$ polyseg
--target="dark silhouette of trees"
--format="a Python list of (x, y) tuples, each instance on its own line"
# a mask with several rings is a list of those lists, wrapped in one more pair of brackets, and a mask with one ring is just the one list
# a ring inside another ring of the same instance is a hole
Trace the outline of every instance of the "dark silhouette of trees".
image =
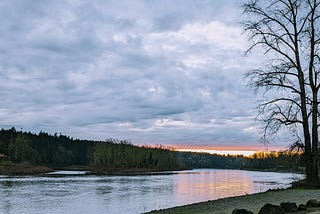
[(240, 169), (244, 168), (245, 160), (247, 158), (241, 155), (236, 156), (232, 155), (223, 155), (204, 153), (182, 152), (178, 152), (177, 155), (179, 164), (183, 167), (188, 168), (206, 168), (227, 169)]
[(116, 143), (96, 143), (92, 157), (93, 158), (92, 162), (94, 166), (119, 169), (132, 168), (138, 169), (139, 168), (159, 170), (169, 170), (180, 169), (175, 153), (171, 151), (164, 149), (160, 148), (140, 147), (132, 145), (125, 141), (112, 141)]
[(40, 157), (39, 153), (34, 150), (30, 145), (30, 140), (27, 136), (22, 134), (18, 134), (15, 139), (16, 140), (12, 140), (8, 146), (8, 155), (11, 159), (14, 162), (18, 162), (20, 163), (27, 162), (33, 165), (37, 165), (39, 163)]
[(255, 153), (248, 158), (244, 159), (243, 158), (242, 168), (244, 169), (248, 169), (263, 170), (272, 169), (276, 171), (300, 171), (300, 168), (304, 165), (303, 162), (303, 155), (301, 155), (301, 153), (285, 151), (280, 151), (282, 152), (259, 152)]
[(246, 76), (249, 80), (249, 84), (258, 92), (262, 90), (263, 100), (261, 100), (259, 107), (259, 118), (263, 120), (266, 124), (264, 135), (265, 137), (275, 134), (281, 129), (285, 127), (292, 131), (295, 144), (303, 147), (305, 155), (306, 177), (307, 183), (314, 184), (319, 182), (318, 171), (319, 156), (318, 151), (319, 103), (318, 96), (320, 85), (319, 73), (320, 57), (319, 53), (320, 37), (320, 1), (316, 0), (249, 0), (243, 7), (247, 20), (243, 22), (245, 30), (249, 37), (250, 45), (249, 52), (258, 47), (262, 47), (265, 51), (266, 57), (271, 58), (269, 64), (261, 68), (248, 72)]
[(143, 147), (135, 146), (125, 141), (120, 141), (112, 139), (104, 141), (94, 141), (74, 139), (66, 136), (56, 134), (52, 135), (41, 131), (39, 134), (33, 134), (29, 132), (16, 131), (14, 128), (8, 130), (0, 129), (0, 153), (8, 157), (8, 159), (14, 163), (25, 163), (33, 165), (43, 165), (55, 168), (77, 165), (82, 166), (89, 166), (97, 168), (118, 170), (118, 169), (141, 168), (153, 170), (174, 170), (180, 169), (175, 153), (162, 147), (156, 148), (144, 146)]
[(140, 169), (154, 171), (202, 168), (233, 169), (241, 169), (272, 170), (276, 169), (285, 170), (296, 170), (300, 164), (302, 157), (299, 153), (281, 152), (261, 153), (257, 153), (250, 157), (226, 155), (222, 155), (203, 153), (181, 152), (170, 151), (165, 147), (160, 145), (156, 147), (144, 146), (140, 147), (131, 144), (126, 141), (122, 141), (111, 139), (104, 141), (93, 141), (74, 139), (67, 136), (59, 135), (55, 134), (51, 135), (42, 131), (38, 134), (33, 134), (28, 132), (17, 131), (13, 128), (8, 130), (0, 129), (0, 166), (2, 160), (13, 162), (15, 164), (22, 164), (22, 167), (30, 165), (36, 166), (43, 165), (53, 168), (57, 168), (77, 165), (92, 169), (95, 173), (115, 172), (128, 169)]

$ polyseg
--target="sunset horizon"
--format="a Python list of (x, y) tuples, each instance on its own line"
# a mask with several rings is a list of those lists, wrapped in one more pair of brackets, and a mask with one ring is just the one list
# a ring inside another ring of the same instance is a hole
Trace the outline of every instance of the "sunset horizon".
[(244, 146), (246, 147), (241, 146), (235, 147), (237, 146), (209, 146), (189, 145), (170, 145), (169, 148), (171, 148), (176, 151), (182, 151), (186, 152), (191, 151), (189, 152), (207, 153), (211, 154), (228, 155), (240, 155), (249, 156), (255, 153), (260, 152), (284, 151), (288, 149), (288, 147), (271, 146), (273, 147), (263, 145), (259, 146)]

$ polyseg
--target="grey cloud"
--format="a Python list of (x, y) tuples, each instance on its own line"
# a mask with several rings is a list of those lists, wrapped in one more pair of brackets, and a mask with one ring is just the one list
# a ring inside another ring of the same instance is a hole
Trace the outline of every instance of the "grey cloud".
[[(194, 1), (148, 1), (68, 1), (64, 3), (53, 1), (5, 1), (0, 4), (0, 30), (2, 37), (0, 48), (3, 54), (0, 59), (0, 94), (2, 98), (0, 105), (0, 118), (2, 127), (14, 125), (25, 130), (59, 132), (82, 138), (102, 139), (111, 138), (130, 139), (135, 143), (166, 143), (175, 144), (192, 143), (217, 145), (223, 143), (256, 142), (257, 133), (242, 131), (255, 125), (252, 119), (255, 113), (253, 97), (245, 85), (242, 75), (259, 59), (244, 57), (242, 45), (222, 45), (224, 41), (242, 41), (241, 35), (233, 35), (229, 38), (217, 31), (209, 32), (212, 37), (198, 38), (197, 30), (217, 26), (232, 32), (238, 32), (237, 17), (239, 10), (235, 1)], [(162, 120), (168, 124), (156, 124)]]

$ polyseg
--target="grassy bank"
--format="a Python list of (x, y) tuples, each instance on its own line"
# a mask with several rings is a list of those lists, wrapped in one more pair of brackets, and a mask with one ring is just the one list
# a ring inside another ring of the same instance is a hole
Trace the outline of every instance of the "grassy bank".
[[(257, 214), (259, 210), (265, 203), (269, 203), (278, 205), (282, 202), (296, 202), (298, 206), (301, 203), (305, 204), (308, 200), (313, 199), (320, 199), (320, 190), (308, 189), (287, 189), (285, 190), (281, 190), (271, 191), (249, 195), (233, 197), (204, 202), (188, 205), (150, 212), (150, 213), (165, 214), (189, 214), (204, 213), (227, 214), (231, 214), (234, 209), (239, 208), (244, 208), (252, 211)], [(306, 211), (294, 212), (300, 214), (314, 212), (316, 208), (311, 208)]]
[(54, 170), (50, 168), (45, 166), (34, 166), (27, 164), (15, 164), (9, 161), (4, 161), (0, 163), (0, 175), (7, 175), (11, 176), (14, 175), (14, 176), (19, 175), (36, 175), (51, 172)]
[(98, 175), (115, 176), (113, 175), (120, 176), (130, 176), (149, 175), (170, 175), (179, 173), (176, 171), (182, 171), (187, 169), (175, 170), (158, 170), (146, 168), (142, 168), (122, 169), (102, 169), (90, 168), (88, 173), (85, 174), (88, 175)]
[(100, 168), (88, 166), (70, 166), (58, 168), (53, 169), (46, 166), (34, 166), (26, 163), (22, 164), (16, 164), (9, 161), (2, 161), (0, 164), (0, 175), (16, 176), (31, 175), (39, 175), (57, 170), (81, 171), (88, 171), (85, 175), (111, 175), (128, 176), (141, 175), (174, 174), (174, 171), (159, 170), (148, 168), (119, 169), (115, 168)]

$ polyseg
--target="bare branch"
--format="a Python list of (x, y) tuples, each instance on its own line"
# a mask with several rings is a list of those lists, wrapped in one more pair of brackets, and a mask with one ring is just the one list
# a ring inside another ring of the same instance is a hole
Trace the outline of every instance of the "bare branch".
[(248, 80), (248, 85), (254, 88), (256, 93), (261, 92), (266, 101), (260, 102), (258, 116), (266, 125), (264, 129), (263, 136), (264, 142), (268, 142), (267, 137), (276, 133), (283, 128), (287, 128), (297, 133), (301, 133), (302, 138), (298, 137), (294, 144), (296, 146), (303, 147), (306, 155), (306, 167), (307, 181), (313, 181), (318, 180), (318, 163), (320, 155), (318, 148), (319, 141), (318, 132), (320, 125), (319, 97), (320, 81), (320, 0), (253, 0), (244, 5), (244, 13), (250, 16), (249, 20), (243, 23), (245, 31), (249, 36), (250, 45), (247, 53), (262, 47), (267, 55), (272, 56), (276, 60), (270, 60), (269, 64), (261, 68), (248, 72), (245, 76)]

